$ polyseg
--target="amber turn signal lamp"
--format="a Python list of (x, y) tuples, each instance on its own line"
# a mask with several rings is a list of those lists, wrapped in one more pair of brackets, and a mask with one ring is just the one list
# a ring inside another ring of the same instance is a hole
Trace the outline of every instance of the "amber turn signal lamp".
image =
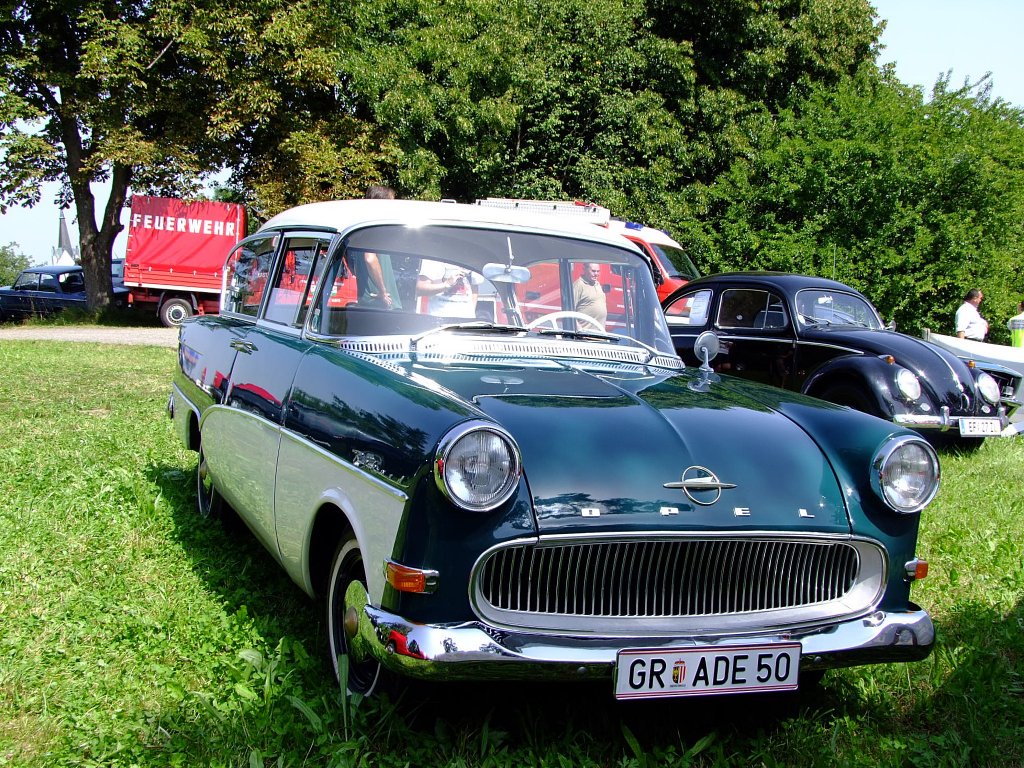
[(413, 593), (431, 593), (435, 591), (438, 585), (439, 575), (437, 571), (413, 568), (388, 560), (385, 564), (385, 576), (388, 583), (398, 591)]
[(929, 565), (927, 561), (916, 558), (906, 563), (905, 568), (905, 572), (908, 580), (917, 580), (925, 578), (928, 574)]

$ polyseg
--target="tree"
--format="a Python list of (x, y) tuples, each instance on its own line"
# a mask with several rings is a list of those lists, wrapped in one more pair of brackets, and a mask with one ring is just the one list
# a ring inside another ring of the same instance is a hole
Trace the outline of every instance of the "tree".
[(7, 286), (12, 284), (22, 270), (30, 266), (30, 262), (29, 258), (17, 249), (17, 243), (11, 243), (7, 245), (0, 246), (0, 286)]
[(751, 152), (751, 127), (821, 80), (833, 84), (873, 58), (879, 32), (868, 0), (790, 0), (771, 4), (727, 0), (712, 6), (685, 0), (415, 0), (355, 0), (345, 8), (353, 45), (341, 53), (342, 78), (359, 115), (376, 124), (384, 136), (403, 187), (415, 194), (465, 199), (494, 194), (523, 197), (582, 197), (607, 205), (618, 213), (677, 231), (693, 230), (707, 209), (700, 193), (738, 158)]
[[(715, 269), (771, 269), (832, 276), (861, 290), (903, 331), (917, 335), (925, 327), (949, 333), (954, 312), (967, 288), (983, 287), (989, 309), (1008, 317), (1022, 294), (1020, 245), (1024, 232), (1024, 111), (992, 98), (985, 82), (951, 89), (947, 80), (939, 80), (928, 102), (919, 90), (901, 85), (891, 72), (865, 67), (857, 76), (829, 86), (814, 85), (808, 96), (760, 123), (750, 156), (736, 159), (729, 170), (704, 190), (709, 213), (704, 225), (705, 261)], [(1006, 336), (1002, 322), (991, 322), (994, 339)]]
[[(110, 255), (129, 190), (185, 196), (195, 192), (197, 181), (227, 165), (238, 164), (254, 135), (290, 105), (287, 96), (330, 94), (335, 80), (335, 28), (329, 4), (270, 0), (254, 3), (243, 0), (16, 0), (11, 15), (0, 21), (0, 147), (5, 161), (0, 167), (0, 211), (11, 205), (32, 205), (38, 202), (42, 181), (61, 181), (60, 205), (74, 207), (80, 234), (80, 249), (90, 309), (107, 307), (111, 298)], [(90, 184), (106, 180), (112, 190), (105, 204), (99, 206)]]

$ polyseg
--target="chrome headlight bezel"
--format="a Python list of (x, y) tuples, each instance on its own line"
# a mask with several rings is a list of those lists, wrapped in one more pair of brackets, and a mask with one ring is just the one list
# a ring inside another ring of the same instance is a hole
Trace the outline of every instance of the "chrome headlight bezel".
[(939, 489), (941, 473), (938, 456), (934, 448), (922, 438), (906, 435), (888, 439), (876, 452), (871, 469), (871, 481), (873, 489), (886, 505), (898, 513), (909, 514), (921, 511), (933, 500)]
[(908, 369), (899, 366), (896, 373), (896, 382), (897, 388), (900, 393), (907, 401), (912, 402), (916, 401), (921, 398), (922, 391), (921, 384), (918, 376)]
[(476, 420), (459, 425), (447, 433), (439, 443), (434, 462), (435, 483), (444, 496), (461, 509), (476, 512), (489, 512), (507, 502), (516, 491), (522, 471), (521, 455), (518, 446), (510, 434), (493, 423)]
[(1001, 398), (1000, 387), (994, 378), (986, 372), (980, 371), (976, 379), (976, 384), (978, 392), (985, 401), (992, 405), (998, 404)]

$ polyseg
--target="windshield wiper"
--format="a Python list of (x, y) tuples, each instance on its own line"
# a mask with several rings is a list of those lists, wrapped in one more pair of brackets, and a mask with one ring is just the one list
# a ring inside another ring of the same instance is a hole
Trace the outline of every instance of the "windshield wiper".
[(621, 334), (595, 331), (579, 330), (564, 330), (541, 328), (534, 328), (533, 332), (544, 335), (562, 335), (584, 340), (591, 339), (606, 341), (626, 342), (630, 346), (640, 347), (648, 353), (645, 364), (663, 354), (656, 348), (640, 340), (630, 336)]
[(613, 334), (595, 330), (586, 330), (551, 328), (546, 328), (538, 326), (531, 329), (534, 334), (546, 336), (565, 336), (577, 339), (593, 339), (605, 341), (615, 341), (623, 337), (617, 334)]
[(498, 324), (482, 320), (474, 320), (469, 322), (446, 324), (432, 328), (411, 338), (410, 343), (410, 354), (415, 355), (418, 343), (429, 336), (445, 332), (455, 332), (466, 331), (484, 334), (490, 333), (503, 334), (514, 334), (528, 332), (527, 328), (515, 325)]

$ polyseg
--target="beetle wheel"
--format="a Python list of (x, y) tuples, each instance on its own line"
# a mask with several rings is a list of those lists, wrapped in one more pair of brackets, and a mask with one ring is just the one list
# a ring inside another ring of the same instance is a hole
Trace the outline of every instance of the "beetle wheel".
[(351, 586), (358, 585), (353, 592), (366, 594), (366, 579), (361, 552), (355, 539), (350, 537), (342, 542), (336, 551), (333, 559), (327, 591), (327, 620), (331, 661), (336, 679), (341, 684), (339, 664), (339, 657), (346, 655), (349, 661), (346, 685), (349, 692), (370, 695), (377, 689), (381, 681), (382, 671), (380, 663), (371, 657), (358, 661), (352, 653), (346, 623), (350, 633), (355, 631), (354, 623), (358, 620), (359, 607), (348, 603), (347, 597)]
[(209, 473), (205, 454), (200, 444), (196, 475), (197, 479), (196, 506), (198, 514), (205, 518), (220, 518), (223, 514), (223, 499), (214, 486), (212, 478)]

